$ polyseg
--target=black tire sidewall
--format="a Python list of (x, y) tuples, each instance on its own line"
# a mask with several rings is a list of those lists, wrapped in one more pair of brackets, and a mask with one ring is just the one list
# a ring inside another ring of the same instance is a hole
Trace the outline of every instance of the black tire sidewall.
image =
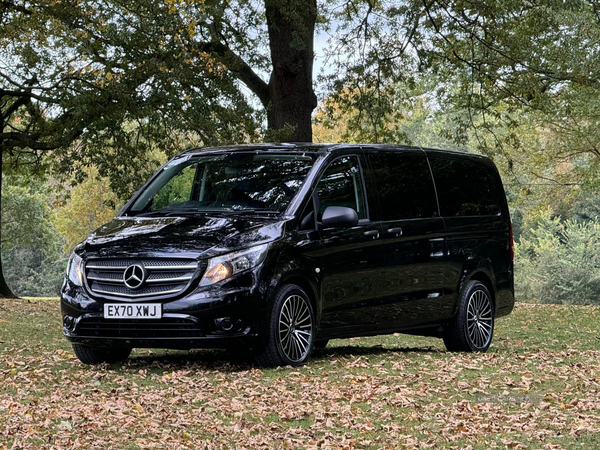
[(72, 346), (74, 353), (81, 362), (88, 365), (95, 365), (105, 363), (111, 364), (122, 361), (128, 358), (133, 348), (125, 347), (92, 347), (81, 344), (73, 343)]

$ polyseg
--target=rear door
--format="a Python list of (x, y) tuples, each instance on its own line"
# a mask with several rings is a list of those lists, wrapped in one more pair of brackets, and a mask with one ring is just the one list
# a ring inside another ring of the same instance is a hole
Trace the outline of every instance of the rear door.
[(473, 157), (459, 156), (430, 152), (429, 157), (439, 198), (440, 208), (447, 230), (448, 262), (446, 274), (446, 288), (449, 294), (442, 306), (442, 314), (448, 318), (454, 314), (457, 298), (465, 275), (476, 269), (485, 271), (494, 283), (498, 282), (495, 274), (506, 274), (510, 271), (507, 245), (509, 230), (507, 220), (502, 217), (500, 205), (502, 193), (499, 189), (492, 162), (482, 157)]
[(384, 261), (382, 257), (381, 230), (378, 225), (372, 223), (369, 216), (362, 170), (358, 155), (346, 155), (334, 159), (325, 171), (317, 185), (316, 190), (318, 201), (318, 222), (325, 209), (329, 206), (345, 206), (357, 211), (359, 218), (357, 226), (350, 228), (337, 228), (321, 229), (322, 247), (320, 252), (321, 266), (321, 297), (323, 302), (321, 329), (336, 329), (336, 335), (350, 335), (363, 332), (374, 323), (371, 311), (371, 302), (377, 291), (377, 281), (383, 270)]
[(384, 276), (373, 305), (373, 315), (380, 329), (394, 329), (436, 321), (440, 316), (440, 309), (444, 295), (444, 275), (446, 260), (444, 235), (445, 231), (444, 221), (439, 217), (437, 200), (429, 165), (424, 152), (416, 149), (386, 150), (367, 149), (365, 153), (369, 164), (369, 184), (375, 189), (369, 189), (369, 203), (378, 203), (378, 210), (373, 220), (379, 223), (382, 229), (385, 260)]

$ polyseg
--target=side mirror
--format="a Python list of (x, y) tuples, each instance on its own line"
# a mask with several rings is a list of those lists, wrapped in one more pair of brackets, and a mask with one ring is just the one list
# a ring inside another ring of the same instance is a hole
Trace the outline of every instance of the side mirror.
[(321, 221), (323, 226), (326, 228), (348, 228), (356, 226), (358, 222), (358, 214), (354, 209), (340, 206), (329, 206), (324, 210)]

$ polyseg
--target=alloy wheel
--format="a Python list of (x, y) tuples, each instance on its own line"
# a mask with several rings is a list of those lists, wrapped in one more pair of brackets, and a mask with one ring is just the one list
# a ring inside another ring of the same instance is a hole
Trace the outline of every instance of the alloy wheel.
[(287, 297), (283, 303), (279, 314), (278, 329), (278, 334), (281, 348), (285, 356), (292, 362), (298, 362), (307, 357), (311, 347), (313, 328), (312, 317), (309, 306), (306, 301), (302, 296), (294, 294)]
[(488, 345), (492, 338), (493, 324), (492, 303), (487, 293), (482, 290), (475, 290), (470, 296), (467, 307), (467, 322), (466, 322), (469, 340), (478, 349), (484, 348)]

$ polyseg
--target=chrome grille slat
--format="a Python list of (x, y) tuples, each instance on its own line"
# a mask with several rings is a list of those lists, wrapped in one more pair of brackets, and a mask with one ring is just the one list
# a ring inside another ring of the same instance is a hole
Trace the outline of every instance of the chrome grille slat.
[(133, 298), (146, 297), (156, 295), (164, 295), (177, 293), (181, 291), (181, 289), (172, 290), (149, 293), (137, 294), (117, 293), (112, 291), (108, 291), (97, 289), (93, 292), (104, 294), (122, 297)]
[[(146, 269), (151, 270), (159, 270), (163, 271), (178, 270), (183, 270), (196, 269), (198, 264), (189, 264), (187, 265), (161, 266), (157, 266), (145, 265)], [(127, 266), (107, 266), (91, 265), (87, 265), (86, 268), (94, 270), (123, 270), (127, 268)]]
[(149, 270), (161, 270), (165, 271), (170, 270), (178, 270), (195, 269), (197, 268), (197, 264), (190, 264), (190, 265), (168, 266), (147, 266), (145, 267)]
[[(85, 272), (87, 285), (92, 293), (101, 296), (107, 296), (111, 298), (137, 299), (155, 297), (172, 297), (184, 291), (189, 285), (199, 268), (199, 263), (192, 259), (170, 258), (146, 258), (142, 259), (112, 258), (101, 258), (89, 260), (86, 264)], [(146, 276), (144, 282), (140, 288), (132, 289), (125, 284), (123, 277), (127, 268), (135, 263), (144, 265)]]
[(185, 281), (189, 280), (193, 277), (192, 276), (191, 274), (190, 276), (176, 277), (175, 278), (151, 279), (150, 278), (146, 280), (146, 283), (163, 283), (168, 282)]
[(123, 282), (122, 277), (118, 279), (104, 278), (92, 276), (88, 276), (88, 280), (91, 280), (103, 283), (111, 283), (116, 284), (123, 285)]
[(87, 265), (86, 267), (87, 269), (98, 270), (118, 270), (122, 271), (127, 267), (111, 266), (107, 266), (91, 265)]

